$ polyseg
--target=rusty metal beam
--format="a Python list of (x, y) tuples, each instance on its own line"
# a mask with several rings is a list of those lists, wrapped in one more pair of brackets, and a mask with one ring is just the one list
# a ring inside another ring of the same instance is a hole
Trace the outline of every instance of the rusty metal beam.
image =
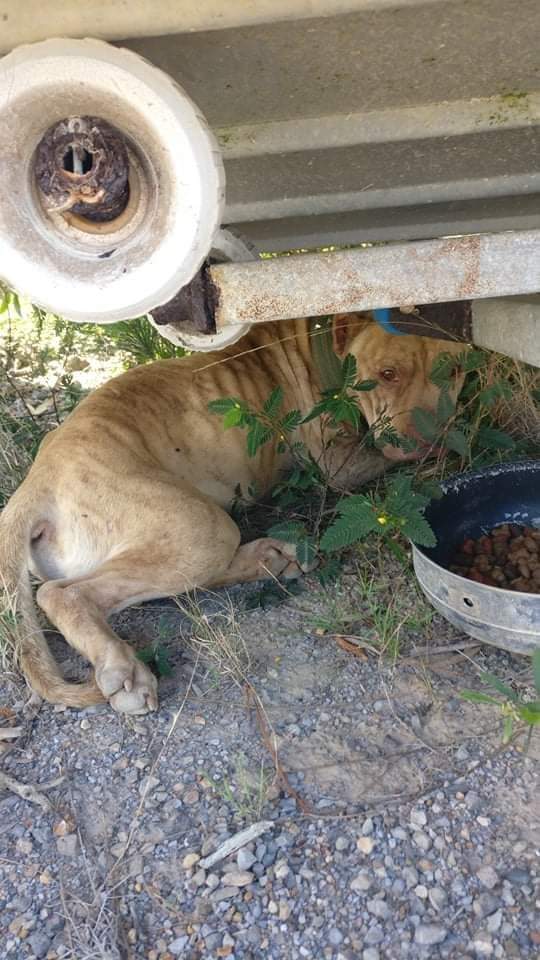
[(229, 263), (212, 266), (208, 272), (218, 298), (215, 315), (217, 330), (237, 323), (254, 323), (371, 309), (478, 299), (533, 293), (540, 291), (540, 230), (466, 236), (325, 253), (287, 256), (247, 263)]

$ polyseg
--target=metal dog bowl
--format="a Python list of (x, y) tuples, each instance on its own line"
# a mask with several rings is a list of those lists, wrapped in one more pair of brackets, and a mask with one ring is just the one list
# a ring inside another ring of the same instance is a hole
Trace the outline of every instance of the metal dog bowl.
[(425, 512), (437, 538), (437, 546), (428, 550), (413, 546), (414, 569), (423, 592), (437, 611), (456, 627), (476, 639), (519, 654), (531, 654), (540, 647), (540, 594), (518, 592), (477, 583), (452, 572), (448, 569), (457, 547), (467, 538), (476, 538), (505, 522), (540, 527), (540, 461), (524, 461), (497, 465), (478, 471), (449, 478), (442, 484), (443, 498), (431, 502)]

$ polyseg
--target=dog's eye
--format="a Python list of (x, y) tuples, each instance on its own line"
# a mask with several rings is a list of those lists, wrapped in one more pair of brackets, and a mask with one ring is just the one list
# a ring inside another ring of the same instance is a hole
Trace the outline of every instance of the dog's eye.
[(387, 382), (393, 382), (397, 381), (398, 377), (397, 372), (394, 368), (386, 368), (380, 371), (379, 375), (381, 379)]

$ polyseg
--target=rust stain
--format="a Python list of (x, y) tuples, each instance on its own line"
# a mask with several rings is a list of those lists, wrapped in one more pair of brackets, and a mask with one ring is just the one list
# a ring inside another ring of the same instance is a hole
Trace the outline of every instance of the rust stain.
[(116, 219), (126, 208), (129, 198), (129, 163), (126, 143), (121, 133), (109, 123), (97, 117), (83, 116), (64, 119), (50, 128), (39, 143), (34, 159), (34, 169), (37, 183), (46, 209), (61, 212), (69, 211), (93, 222), (106, 222)]

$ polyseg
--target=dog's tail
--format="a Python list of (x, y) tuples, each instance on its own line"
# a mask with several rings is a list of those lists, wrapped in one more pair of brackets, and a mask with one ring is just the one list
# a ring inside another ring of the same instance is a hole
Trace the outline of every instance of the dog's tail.
[(23, 502), (18, 490), (0, 516), (0, 644), (12, 646), (15, 660), (31, 688), (48, 701), (72, 707), (83, 707), (101, 703), (104, 699), (95, 682), (73, 683), (65, 681), (51, 652), (38, 621), (37, 612), (33, 597), (28, 567), (32, 534), (40, 525), (42, 511), (39, 504)]

